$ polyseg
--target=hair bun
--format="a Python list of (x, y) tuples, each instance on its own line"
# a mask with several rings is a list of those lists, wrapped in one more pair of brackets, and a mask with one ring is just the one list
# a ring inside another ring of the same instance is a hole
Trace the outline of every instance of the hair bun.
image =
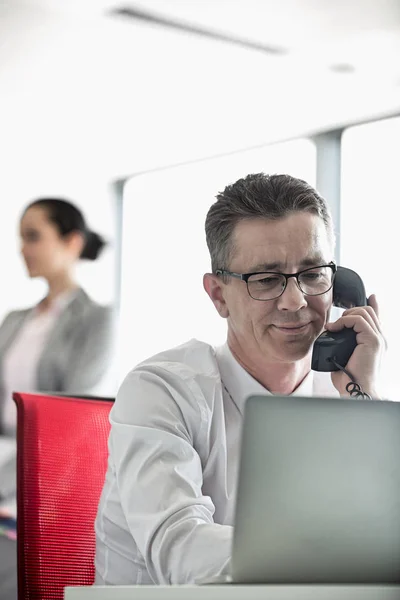
[(100, 254), (106, 244), (105, 240), (101, 236), (96, 233), (92, 231), (86, 231), (85, 238), (86, 236), (86, 242), (80, 257), (81, 259), (96, 260)]

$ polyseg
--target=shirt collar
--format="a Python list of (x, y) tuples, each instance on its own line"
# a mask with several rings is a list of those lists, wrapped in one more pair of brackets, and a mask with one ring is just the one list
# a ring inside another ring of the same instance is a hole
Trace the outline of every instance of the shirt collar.
[[(271, 395), (271, 392), (250, 375), (237, 361), (230, 350), (227, 342), (216, 348), (216, 355), (219, 367), (222, 383), (241, 413), (243, 414), (244, 406), (247, 398), (252, 395)], [(302, 382), (291, 395), (298, 396), (311, 396), (313, 391), (313, 371), (310, 370)]]

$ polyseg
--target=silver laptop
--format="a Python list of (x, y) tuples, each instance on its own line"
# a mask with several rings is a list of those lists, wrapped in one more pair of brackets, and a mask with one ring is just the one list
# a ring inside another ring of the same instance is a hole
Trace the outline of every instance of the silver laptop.
[(383, 401), (265, 396), (255, 396), (248, 399), (245, 410), (232, 559), (232, 579), (234, 583), (311, 584), (395, 584), (400, 583), (400, 403)]

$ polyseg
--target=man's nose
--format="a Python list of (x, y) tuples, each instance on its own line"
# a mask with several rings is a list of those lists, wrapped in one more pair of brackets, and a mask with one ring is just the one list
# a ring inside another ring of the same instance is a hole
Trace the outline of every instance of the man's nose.
[(287, 285), (285, 290), (282, 295), (278, 299), (277, 306), (279, 310), (287, 310), (293, 312), (298, 310), (307, 305), (305, 297), (303, 293), (299, 287), (297, 281), (295, 277), (292, 277), (287, 280)]

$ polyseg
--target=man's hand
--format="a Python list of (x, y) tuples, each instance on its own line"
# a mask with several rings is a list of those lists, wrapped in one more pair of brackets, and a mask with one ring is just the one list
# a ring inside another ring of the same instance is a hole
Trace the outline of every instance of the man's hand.
[[(377, 389), (378, 374), (382, 355), (387, 346), (384, 338), (379, 320), (379, 309), (375, 295), (371, 295), (368, 299), (368, 306), (347, 309), (337, 321), (326, 325), (326, 329), (332, 332), (340, 331), (345, 327), (353, 329), (357, 335), (357, 345), (347, 364), (346, 368), (354, 378), (355, 382), (361, 386), (363, 392), (367, 393), (374, 399), (382, 399)], [(331, 374), (333, 384), (342, 396), (350, 395), (346, 390), (346, 386), (350, 381), (348, 376), (340, 370)]]

